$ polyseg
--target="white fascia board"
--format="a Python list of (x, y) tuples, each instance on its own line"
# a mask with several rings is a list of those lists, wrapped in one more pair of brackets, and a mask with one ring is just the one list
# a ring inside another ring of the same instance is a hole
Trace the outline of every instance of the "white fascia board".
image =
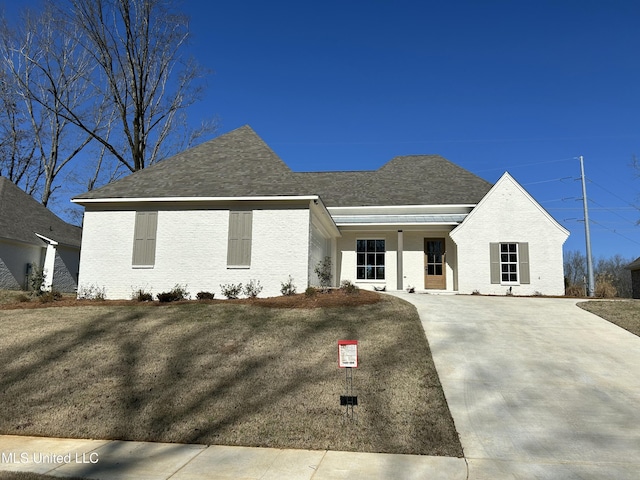
[(51, 245), (57, 246), (58, 244), (58, 242), (48, 238), (49, 237), (46, 237), (37, 233), (35, 233), (36, 236), (43, 240), (47, 243)]
[(316, 216), (326, 229), (330, 230), (334, 237), (340, 237), (342, 236), (340, 231), (332, 216), (320, 198), (317, 197), (310, 202), (310, 211), (316, 214)]
[(104, 203), (137, 203), (141, 202), (150, 203), (168, 203), (177, 202), (181, 203), (192, 202), (220, 202), (243, 201), (311, 201), (320, 199), (316, 194), (311, 196), (258, 196), (236, 197), (141, 197), (113, 198), (81, 199), (75, 198), (70, 201), (79, 204)]

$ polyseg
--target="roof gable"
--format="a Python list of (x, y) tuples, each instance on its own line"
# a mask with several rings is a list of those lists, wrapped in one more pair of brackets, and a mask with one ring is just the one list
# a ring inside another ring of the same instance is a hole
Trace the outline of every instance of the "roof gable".
[(39, 234), (63, 244), (79, 247), (81, 242), (81, 228), (65, 222), (44, 206), (27, 194), (5, 177), (0, 177), (0, 237), (16, 241), (42, 246), (43, 242), (35, 234)]
[(569, 236), (569, 232), (552, 217), (508, 172), (505, 172), (502, 176), (490, 190), (474, 208), (461, 224), (451, 232), (451, 236), (454, 240), (461, 231), (465, 229), (467, 225), (472, 224), (476, 215), (483, 211), (492, 200), (493, 197), (499, 195), (507, 183), (514, 187), (530, 204), (534, 208), (540, 212), (543, 217), (563, 235), (565, 239)]

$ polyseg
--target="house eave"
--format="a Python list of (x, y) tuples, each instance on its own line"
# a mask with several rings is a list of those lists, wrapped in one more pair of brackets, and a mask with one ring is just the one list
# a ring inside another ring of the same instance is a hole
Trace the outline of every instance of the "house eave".
[(93, 199), (75, 198), (70, 201), (81, 205), (88, 204), (121, 203), (177, 203), (200, 202), (231, 202), (254, 201), (308, 201), (319, 200), (319, 196), (315, 195), (311, 195), (297, 196), (293, 195), (285, 196), (249, 196), (217, 197), (156, 197), (134, 197), (100, 198)]

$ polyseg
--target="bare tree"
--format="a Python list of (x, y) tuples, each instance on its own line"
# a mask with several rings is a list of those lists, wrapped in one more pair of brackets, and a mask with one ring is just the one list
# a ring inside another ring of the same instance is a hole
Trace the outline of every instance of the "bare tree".
[(40, 162), (35, 157), (35, 144), (32, 137), (40, 130), (40, 125), (33, 126), (23, 114), (19, 106), (20, 99), (17, 95), (13, 77), (5, 71), (0, 70), (0, 174), (25, 190), (28, 194), (33, 194), (36, 190), (43, 172)]
[[(11, 79), (22, 115), (29, 121), (33, 135), (33, 147), (42, 169), (41, 202), (46, 206), (52, 194), (56, 190), (55, 179), (76, 155), (92, 140), (93, 136), (81, 131), (67, 119), (65, 113), (67, 108), (78, 108), (88, 101), (88, 80), (91, 70), (90, 57), (79, 43), (78, 36), (63, 32), (61, 25), (52, 8), (48, 6), (38, 16), (25, 11), (22, 28), (13, 32), (5, 25), (1, 47), (5, 68)], [(94, 109), (92, 113), (100, 117), (102, 109)]]
[(131, 171), (137, 171), (167, 156), (166, 142), (177, 126), (178, 114), (196, 101), (201, 91), (197, 81), (204, 73), (192, 59), (183, 57), (181, 52), (189, 36), (187, 18), (172, 11), (170, 0), (68, 0), (70, 8), (66, 13), (68, 23), (82, 30), (83, 46), (91, 56), (97, 68), (92, 78), (96, 89), (96, 99), (108, 100), (117, 120), (108, 135), (86, 120), (82, 110), (62, 100), (66, 117), (101, 144), (106, 150)]

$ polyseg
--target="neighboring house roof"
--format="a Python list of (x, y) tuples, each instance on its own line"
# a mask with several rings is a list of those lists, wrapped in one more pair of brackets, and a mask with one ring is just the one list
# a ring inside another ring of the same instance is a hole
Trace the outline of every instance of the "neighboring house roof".
[(625, 268), (629, 270), (635, 271), (636, 270), (640, 270), (640, 257), (639, 257), (631, 263), (626, 266)]
[(65, 222), (6, 178), (0, 176), (0, 237), (12, 240), (40, 246), (46, 243), (35, 234), (41, 235), (59, 243), (79, 248), (81, 243), (81, 228)]
[(490, 189), (492, 184), (437, 155), (415, 155), (395, 158), (377, 170), (328, 172), (293, 172), (249, 126), (244, 126), (96, 190), (75, 197), (81, 204), (83, 199), (127, 198), (216, 197), (284, 196), (291, 195), (318, 195), (327, 207), (352, 206), (403, 205), (476, 204)]

